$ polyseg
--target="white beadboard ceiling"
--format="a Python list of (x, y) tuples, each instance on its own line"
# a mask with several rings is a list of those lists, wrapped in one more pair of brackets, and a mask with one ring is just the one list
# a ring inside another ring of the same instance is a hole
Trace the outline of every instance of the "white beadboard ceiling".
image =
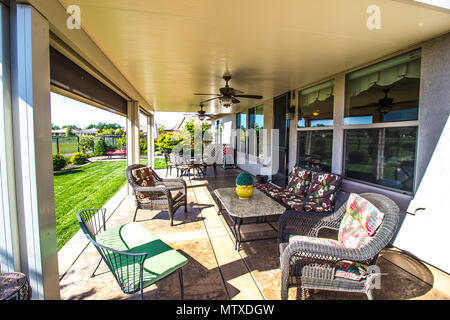
[[(225, 85), (222, 76), (227, 69), (232, 75), (231, 86), (248, 94), (263, 95), (265, 100), (282, 93), (370, 61), (417, 43), (450, 31), (450, 11), (439, 10), (402, 0), (323, 0), (319, 1), (301, 0), (164, 0), (59, 0), (63, 6), (80, 5), (82, 27), (93, 40), (149, 103), (158, 111), (196, 112), (199, 108), (199, 102), (207, 97), (194, 96), (193, 92), (216, 93)], [(369, 15), (365, 10), (375, 3), (381, 10), (381, 30), (370, 30), (365, 26)], [(241, 99), (241, 103), (229, 110), (221, 109), (218, 103), (207, 103), (204, 108), (208, 112), (229, 112), (242, 109), (256, 104), (256, 100)]]

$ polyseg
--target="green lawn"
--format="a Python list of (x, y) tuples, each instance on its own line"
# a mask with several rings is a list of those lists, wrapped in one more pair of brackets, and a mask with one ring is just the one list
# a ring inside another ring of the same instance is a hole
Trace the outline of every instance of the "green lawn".
[(164, 158), (155, 158), (155, 169), (165, 169), (166, 167), (166, 162)]
[(100, 208), (125, 185), (126, 181), (125, 177), (126, 161), (113, 161), (107, 162), (99, 161), (84, 166), (77, 169), (73, 169), (56, 173), (54, 175), (55, 205), (56, 223), (57, 243), (58, 251), (80, 228), (76, 216), (77, 212), (84, 209)]

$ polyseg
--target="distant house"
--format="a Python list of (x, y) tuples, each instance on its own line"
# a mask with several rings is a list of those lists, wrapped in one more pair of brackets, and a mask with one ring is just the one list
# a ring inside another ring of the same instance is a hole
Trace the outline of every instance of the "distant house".
[[(79, 130), (73, 129), (72, 131), (74, 135), (78, 136), (97, 135), (98, 129), (94, 128), (90, 128), (92, 129), (87, 129)], [(62, 128), (64, 129), (52, 130), (52, 136), (65, 136), (66, 134), (66, 128)]]

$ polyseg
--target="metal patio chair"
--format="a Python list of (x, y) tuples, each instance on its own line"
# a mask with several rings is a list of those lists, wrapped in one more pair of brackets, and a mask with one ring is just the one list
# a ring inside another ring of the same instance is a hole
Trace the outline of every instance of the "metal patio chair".
[[(177, 270), (179, 278), (181, 299), (184, 299), (184, 290), (182, 268), (188, 261), (183, 255), (170, 247), (137, 223), (131, 223), (127, 225), (106, 229), (105, 217), (106, 213), (106, 209), (88, 209), (77, 212), (77, 218), (83, 232), (87, 238), (94, 246), (100, 255), (100, 259), (90, 277), (94, 277), (94, 275), (103, 260), (113, 275), (121, 290), (126, 294), (133, 294), (140, 291), (140, 299), (143, 300), (143, 289), (161, 280)], [(129, 227), (128, 236), (135, 244), (134, 246), (124, 243), (122, 229)], [(135, 237), (140, 237), (140, 242), (136, 241)]]

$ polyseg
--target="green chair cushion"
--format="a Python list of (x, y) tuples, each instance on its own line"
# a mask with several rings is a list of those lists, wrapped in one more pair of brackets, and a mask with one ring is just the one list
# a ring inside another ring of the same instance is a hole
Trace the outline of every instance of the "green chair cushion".
[[(187, 263), (187, 258), (163, 242), (155, 235), (136, 222), (133, 222), (128, 224), (110, 229), (108, 229), (97, 236), (97, 242), (102, 245), (109, 248), (127, 253), (147, 253), (148, 255), (144, 262), (143, 279), (143, 287), (146, 287), (163, 278)], [(133, 265), (130, 259), (122, 258), (117, 257), (117, 254), (109, 253), (108, 261), (111, 261), (111, 266), (122, 281), (131, 289), (139, 289), (139, 265), (137, 260)]]

